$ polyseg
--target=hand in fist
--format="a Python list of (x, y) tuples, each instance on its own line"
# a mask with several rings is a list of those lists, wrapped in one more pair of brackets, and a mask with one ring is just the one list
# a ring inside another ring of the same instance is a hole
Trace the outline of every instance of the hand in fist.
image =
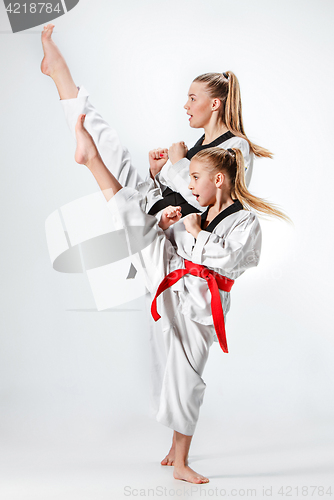
[(168, 228), (180, 220), (182, 215), (181, 214), (181, 207), (177, 206), (178, 207), (170, 206), (166, 208), (165, 208), (162, 214), (159, 224), (160, 227), (164, 230)]
[(183, 222), (185, 226), (186, 231), (193, 235), (195, 239), (196, 238), (201, 230), (201, 214), (197, 213), (193, 213), (188, 215), (183, 219)]
[(153, 179), (162, 168), (164, 166), (168, 159), (168, 149), (166, 148), (159, 148), (150, 151), (149, 154), (150, 174)]
[(175, 143), (172, 144), (168, 151), (169, 158), (172, 164), (174, 164), (186, 156), (188, 149), (184, 142), (182, 140), (181, 142)]

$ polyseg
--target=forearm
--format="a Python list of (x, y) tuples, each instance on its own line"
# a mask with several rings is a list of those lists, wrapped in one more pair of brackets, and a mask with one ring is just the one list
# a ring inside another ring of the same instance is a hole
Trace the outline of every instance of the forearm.
[(189, 232), (195, 239), (196, 240), (198, 236), (198, 235), (201, 231), (201, 227), (199, 226), (192, 228), (189, 230)]

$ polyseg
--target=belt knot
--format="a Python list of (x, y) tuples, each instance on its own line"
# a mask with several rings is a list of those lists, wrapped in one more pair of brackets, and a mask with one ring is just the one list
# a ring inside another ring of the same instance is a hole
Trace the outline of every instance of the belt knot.
[(179, 269), (170, 273), (163, 279), (158, 288), (151, 306), (151, 312), (154, 319), (156, 322), (160, 317), (157, 311), (156, 302), (157, 297), (165, 290), (174, 284), (181, 278), (187, 274), (204, 278), (207, 282), (211, 295), (211, 308), (214, 326), (216, 331), (218, 340), (223, 351), (227, 353), (228, 351), (225, 328), (224, 315), (219, 293), (219, 289), (229, 293), (234, 282), (234, 281), (213, 271), (202, 265), (185, 260), (185, 269)]

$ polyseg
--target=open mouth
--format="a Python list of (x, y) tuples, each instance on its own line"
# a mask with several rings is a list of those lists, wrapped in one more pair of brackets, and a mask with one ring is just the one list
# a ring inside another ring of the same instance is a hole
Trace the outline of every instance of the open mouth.
[(196, 198), (198, 201), (199, 195), (194, 193), (193, 193), (193, 194)]

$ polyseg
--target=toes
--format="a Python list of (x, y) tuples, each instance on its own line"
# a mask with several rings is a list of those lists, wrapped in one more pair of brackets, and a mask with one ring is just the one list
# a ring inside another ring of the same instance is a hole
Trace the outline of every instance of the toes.
[(54, 26), (53, 24), (47, 24), (49, 25), (45, 25), (43, 30), (42, 34), (49, 38), (52, 35)]
[(208, 483), (209, 481), (209, 479), (204, 477), (198, 477), (200, 483)]
[(80, 114), (77, 121), (76, 126), (77, 129), (82, 129), (84, 126), (84, 122), (86, 115), (84, 114)]
[(190, 482), (192, 482), (196, 484), (205, 484), (209, 482), (209, 479), (202, 477), (197, 477), (199, 476), (195, 477), (192, 481), (190, 478)]
[(167, 457), (166, 457), (161, 461), (161, 465), (169, 466), (173, 466), (174, 464), (174, 459), (171, 459)]

